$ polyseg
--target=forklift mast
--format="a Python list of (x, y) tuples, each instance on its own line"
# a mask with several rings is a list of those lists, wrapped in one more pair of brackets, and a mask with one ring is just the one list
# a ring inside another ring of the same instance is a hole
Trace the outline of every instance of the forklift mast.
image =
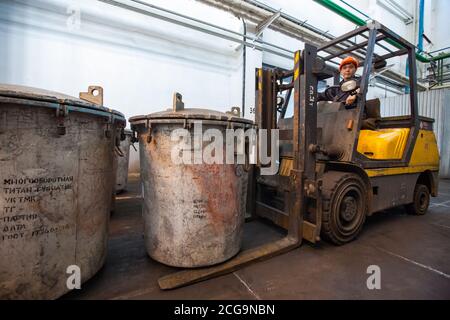
[[(279, 130), (279, 136), (281, 141), (288, 140), (293, 142), (289, 154), (292, 163), (292, 167), (288, 175), (260, 176), (257, 168), (255, 183), (271, 186), (282, 186), (284, 203), (284, 208), (273, 207), (261, 200), (267, 195), (262, 194), (257, 186), (252, 190), (256, 190), (250, 203), (254, 202), (252, 215), (259, 215), (271, 220), (291, 233), (298, 232), (300, 237), (315, 242), (320, 239), (320, 219), (315, 219), (315, 223), (303, 221), (303, 214), (306, 210), (308, 202), (320, 202), (320, 189), (316, 177), (316, 153), (308, 151), (317, 145), (317, 110), (316, 106), (318, 78), (314, 70), (317, 61), (317, 48), (309, 44), (305, 44), (304, 50), (294, 52), (294, 67), (292, 71), (273, 70), (260, 68), (256, 70), (256, 98), (255, 121), (259, 128), (268, 130), (267, 136), (271, 137), (270, 130)], [(289, 99), (292, 94), (294, 99), (293, 122), (292, 129), (279, 129), (278, 122), (284, 117)], [(298, 219), (302, 221), (299, 230), (293, 230), (293, 219)], [(286, 98), (279, 103), (277, 95), (286, 91)], [(282, 84), (287, 77), (293, 80), (288, 84)], [(270, 155), (270, 140), (267, 144)], [(313, 207), (320, 208), (319, 203)], [(294, 218), (299, 214), (300, 218)], [(280, 112), (280, 119), (277, 118)]]

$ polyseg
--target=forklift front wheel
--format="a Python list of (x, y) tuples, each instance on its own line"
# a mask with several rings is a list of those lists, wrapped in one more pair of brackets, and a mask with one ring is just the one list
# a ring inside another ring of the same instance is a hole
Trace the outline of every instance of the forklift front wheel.
[(324, 178), (323, 201), (322, 234), (328, 239), (335, 244), (340, 245), (350, 242), (358, 235), (362, 228), (365, 221), (367, 210), (367, 195), (365, 183), (357, 174), (341, 172), (330, 172)]
[(430, 192), (427, 186), (426, 186), (422, 184), (417, 184), (414, 191), (413, 200), (414, 202), (410, 204), (406, 205), (406, 209), (409, 214), (416, 215), (423, 215), (427, 212), (430, 201)]

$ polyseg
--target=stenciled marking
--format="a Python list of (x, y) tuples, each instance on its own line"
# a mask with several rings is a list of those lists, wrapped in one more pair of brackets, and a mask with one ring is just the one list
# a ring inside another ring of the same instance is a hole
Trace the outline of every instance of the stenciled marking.
[(62, 232), (71, 228), (69, 224), (55, 225), (49, 225), (41, 224), (37, 226), (37, 221), (39, 216), (37, 212), (29, 212), (39, 210), (35, 208), (34, 204), (40, 202), (45, 193), (50, 193), (52, 200), (56, 199), (56, 194), (68, 191), (73, 189), (74, 176), (57, 176), (55, 177), (18, 177), (2, 178), (0, 181), (0, 201), (3, 205), (0, 209), (0, 241), (12, 241), (20, 239), (28, 239), (50, 234)]

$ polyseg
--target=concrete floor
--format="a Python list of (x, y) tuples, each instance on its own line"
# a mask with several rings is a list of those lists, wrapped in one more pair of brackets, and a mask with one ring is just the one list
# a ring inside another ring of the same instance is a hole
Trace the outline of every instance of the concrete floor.
[[(262, 262), (256, 263), (230, 274), (182, 288), (162, 292), (157, 285), (157, 278), (177, 270), (154, 261), (146, 254), (142, 234), (140, 186), (138, 177), (130, 177), (128, 192), (118, 195), (115, 212), (111, 219), (109, 247), (108, 256), (104, 267), (94, 278), (82, 285), (82, 289), (67, 294), (63, 299), (450, 299), (450, 180), (441, 180), (439, 197), (433, 198), (428, 213), (424, 216), (409, 216), (401, 208), (377, 214), (367, 219), (364, 230), (356, 241), (339, 247), (323, 242), (314, 246), (306, 242), (298, 249)], [(243, 248), (248, 248), (283, 236), (283, 231), (267, 223), (256, 221), (246, 224)], [(367, 290), (366, 281), (369, 276), (366, 272), (369, 265), (378, 265), (381, 269), (381, 290)]]

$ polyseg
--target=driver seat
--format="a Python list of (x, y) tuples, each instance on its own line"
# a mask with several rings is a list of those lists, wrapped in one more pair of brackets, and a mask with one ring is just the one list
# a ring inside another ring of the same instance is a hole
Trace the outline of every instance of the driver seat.
[(364, 130), (376, 130), (378, 125), (378, 123), (381, 119), (380, 106), (380, 101), (377, 97), (376, 99), (367, 100), (366, 102), (361, 129)]
[(370, 159), (377, 160), (398, 160), (402, 158), (406, 145), (410, 130), (409, 128), (394, 128), (378, 129), (378, 123), (381, 119), (380, 108), (380, 99), (373, 99), (366, 102), (366, 118), (363, 122), (361, 127), (357, 149), (359, 153)]

